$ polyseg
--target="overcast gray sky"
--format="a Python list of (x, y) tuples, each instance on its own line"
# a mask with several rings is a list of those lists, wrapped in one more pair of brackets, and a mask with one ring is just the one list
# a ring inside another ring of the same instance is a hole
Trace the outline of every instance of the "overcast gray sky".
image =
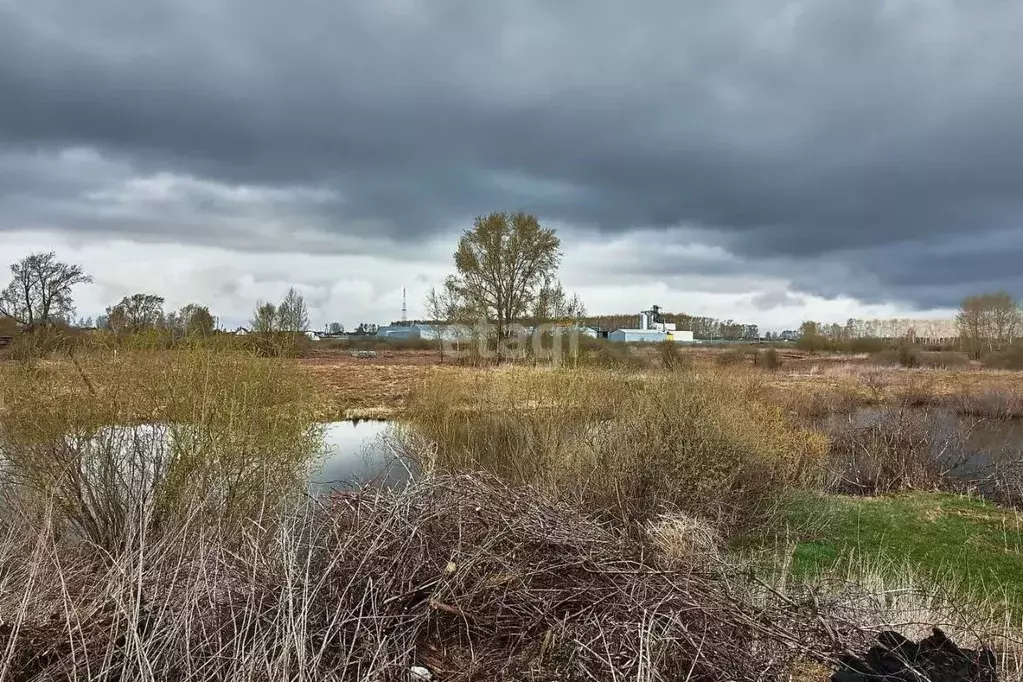
[(638, 310), (652, 305), (787, 328), (808, 317), (834, 321), (856, 316), (946, 313), (967, 293), (1000, 288), (1022, 294), (1023, 136), (1023, 4), (1009, 0), (505, 0), (0, 0), (0, 267), (41, 248), (83, 264), (97, 280), (79, 291), (79, 313), (94, 315), (127, 293), (145, 291), (165, 295), (170, 306), (203, 301), (228, 323), (243, 321), (258, 298), (278, 298), (290, 284), (307, 294), (314, 323), (396, 320), (406, 286), (412, 315), (418, 314), (426, 290), (449, 270), (455, 240), (476, 213), (526, 209), (560, 230), (565, 245), (564, 281), (595, 313)]

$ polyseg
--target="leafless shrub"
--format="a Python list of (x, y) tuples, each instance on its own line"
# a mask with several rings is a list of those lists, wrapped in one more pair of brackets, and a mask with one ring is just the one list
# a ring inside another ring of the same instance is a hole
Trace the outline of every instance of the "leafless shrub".
[(669, 371), (686, 371), (691, 370), (695, 367), (695, 362), (691, 351), (687, 351), (680, 349), (677, 343), (673, 341), (664, 341), (660, 346), (660, 354), (663, 367)]
[(919, 351), (918, 356), (920, 366), (929, 368), (950, 369), (960, 368), (969, 366), (970, 362), (969, 358), (965, 355), (961, 353), (952, 351)]
[(860, 373), (860, 383), (868, 392), (874, 403), (880, 403), (884, 399), (885, 393), (889, 385), (888, 375), (884, 370), (874, 369)]
[(906, 407), (917, 407), (930, 406), (942, 403), (936, 380), (933, 374), (927, 373), (907, 373), (905, 380), (896, 387), (894, 397), (896, 404)]
[(880, 411), (868, 417), (866, 423), (858, 423), (852, 418), (829, 431), (829, 458), (834, 479), (832, 487), (840, 491), (862, 494), (882, 494), (911, 489), (935, 490), (956, 485), (955, 474), (967, 464), (969, 448), (965, 446), (969, 430), (954, 420), (942, 419), (941, 413), (920, 413), (913, 410), (895, 409)]
[(783, 389), (775, 391), (775, 399), (789, 411), (801, 419), (804, 423), (815, 425), (822, 419), (836, 415), (847, 414), (863, 406), (866, 402), (854, 386), (838, 385), (840, 386), (807, 387), (802, 390)]
[(870, 354), (869, 361), (873, 364), (883, 366), (900, 366), (908, 368), (940, 368), (945, 369), (965, 367), (969, 365), (969, 358), (964, 354), (952, 351), (926, 351), (915, 347), (903, 345), (896, 349), (888, 349)]
[(982, 364), (987, 368), (1007, 370), (1018, 370), (1023, 369), (1023, 347), (1017, 346), (1005, 350), (993, 352), (986, 354), (981, 360)]
[(715, 363), (720, 366), (734, 366), (749, 363), (752, 354), (743, 349), (729, 349), (715, 355), (714, 358)]
[(775, 348), (771, 347), (759, 352), (754, 357), (754, 364), (763, 368), (771, 371), (779, 369), (783, 363), (781, 356)]

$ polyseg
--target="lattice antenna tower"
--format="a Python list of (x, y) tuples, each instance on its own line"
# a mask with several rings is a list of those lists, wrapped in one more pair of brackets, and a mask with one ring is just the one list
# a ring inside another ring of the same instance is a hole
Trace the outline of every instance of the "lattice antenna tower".
[(406, 290), (403, 286), (402, 308), (401, 317), (402, 322), (405, 323), (407, 322), (407, 309)]

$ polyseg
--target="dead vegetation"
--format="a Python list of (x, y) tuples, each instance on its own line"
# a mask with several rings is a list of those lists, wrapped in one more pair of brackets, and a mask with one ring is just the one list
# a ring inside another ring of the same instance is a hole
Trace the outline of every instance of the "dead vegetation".
[(803, 428), (771, 401), (756, 376), (746, 379), (726, 373), (684, 373), (629, 375), (611, 371), (574, 372), (570, 370), (527, 372), (514, 370), (457, 378), (442, 374), (421, 383), (406, 409), (408, 422), (417, 435), (435, 445), (424, 467), (448, 472), (485, 471), (511, 482), (528, 484), (587, 509), (600, 510), (622, 518), (644, 520), (657, 515), (663, 505), (728, 525), (745, 523), (760, 514), (780, 490), (808, 481), (822, 464), (827, 443), (821, 435)]
[(141, 520), (159, 527), (196, 511), (199, 498), (223, 520), (228, 514), (240, 520), (258, 510), (271, 492), (284, 496), (304, 489), (306, 474), (323, 446), (308, 379), (283, 360), (199, 346), (170, 353), (153, 351), (94, 353), (64, 363), (40, 362), (5, 366), (0, 373), (0, 484), (21, 507), (50, 510), (54, 521), (111, 552), (122, 546)]
[[(907, 416), (911, 406), (956, 405), (1008, 416), (1014, 408), (986, 403), (976, 384), (952, 383), (941, 370), (832, 365), (809, 376), (787, 358), (783, 367), (754, 366), (752, 356), (724, 367), (671, 347), (642, 369), (500, 367), (479, 369), (359, 365), (302, 364), (347, 391), (358, 391), (360, 376), (381, 375), (416, 430), (401, 443), (427, 474), (404, 489), (360, 489), (302, 503), (297, 465), (311, 453), (302, 437), (318, 413), (308, 402), (308, 373), (294, 372), (294, 361), (245, 355), (168, 355), (162, 351), (0, 367), (7, 476), (0, 483), (6, 511), (0, 520), (0, 679), (407, 680), (412, 666), (423, 666), (437, 679), (664, 680), (784, 679), (800, 666), (831, 666), (843, 650), (864, 644), (903, 614), (880, 616), (866, 608), (867, 597), (845, 585), (775, 583), (757, 578), (748, 562), (729, 564), (728, 537), (737, 529), (755, 533), (778, 497), (795, 488), (824, 486), (835, 462), (843, 490), (871, 494), (942, 486), (947, 462), (931, 457), (941, 441)], [(174, 452), (164, 431), (109, 431), (108, 424), (151, 424), (154, 418), (202, 426)], [(881, 421), (824, 434), (813, 426), (821, 419), (866, 406), (887, 411)], [(121, 468), (127, 462), (166, 462), (164, 469)], [(874, 600), (888, 605), (898, 597), (888, 586)]]
[(972, 455), (968, 442), (970, 432), (966, 425), (944, 419), (942, 414), (897, 409), (879, 411), (862, 420), (849, 419), (828, 429), (829, 451), (829, 466), (832, 479), (826, 487), (840, 492), (864, 495), (884, 495), (910, 490), (967, 490), (971, 483), (965, 471)]
[(837, 653), (808, 602), (758, 598), (720, 565), (694, 572), (677, 552), (669, 560), (642, 538), (593, 520), (524, 488), (509, 488), (487, 477), (433, 477), (401, 490), (366, 490), (335, 496), (328, 505), (254, 521), (244, 535), (228, 542), (209, 526), (185, 526), (175, 531), (135, 537), (129, 549), (105, 561), (87, 545), (8, 523), (0, 550), (1, 673), (5, 679), (184, 680), (407, 679), (411, 666), (423, 666), (439, 679), (637, 680), (736, 680), (776, 678), (801, 656), (825, 662)]

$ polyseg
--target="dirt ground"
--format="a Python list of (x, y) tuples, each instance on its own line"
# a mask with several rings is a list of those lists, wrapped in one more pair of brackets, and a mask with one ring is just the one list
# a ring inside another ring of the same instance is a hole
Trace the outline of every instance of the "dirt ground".
[(297, 361), (304, 369), (312, 374), (317, 384), (325, 390), (325, 410), (339, 417), (354, 418), (381, 418), (391, 416), (401, 408), (417, 380), (432, 368), (442, 366), (442, 357), (438, 351), (377, 351), (374, 358), (356, 358), (345, 352), (316, 352)]

